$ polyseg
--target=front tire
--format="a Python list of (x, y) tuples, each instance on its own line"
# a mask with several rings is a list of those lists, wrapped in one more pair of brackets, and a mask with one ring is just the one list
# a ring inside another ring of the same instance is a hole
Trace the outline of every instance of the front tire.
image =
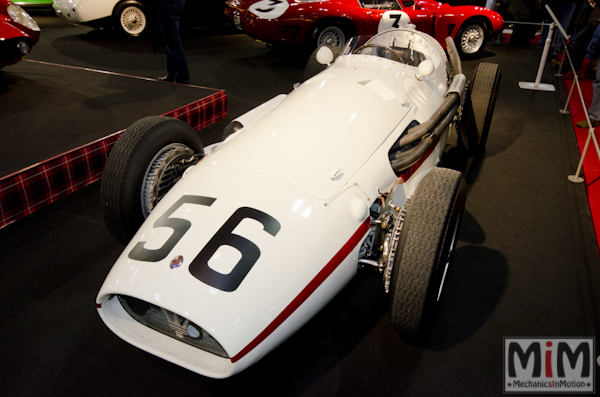
[(148, 24), (148, 19), (145, 7), (138, 3), (124, 3), (119, 5), (115, 12), (115, 21), (117, 29), (123, 34), (132, 37), (136, 37), (140, 36), (146, 32)]
[(203, 145), (197, 133), (185, 122), (170, 117), (158, 116), (150, 116), (133, 123), (116, 142), (108, 157), (101, 184), (101, 198), (105, 223), (115, 239), (124, 244), (128, 243), (153, 208), (164, 195), (181, 177), (186, 167), (184, 163), (191, 157), (204, 154)]
[(460, 28), (455, 39), (456, 47), (463, 58), (472, 58), (478, 56), (483, 50), (487, 42), (486, 35), (486, 31), (484, 23), (480, 21), (472, 21), (464, 23), (466, 24)]
[(399, 332), (412, 337), (423, 336), (428, 330), (435, 316), (442, 293), (444, 283), (451, 259), (466, 198), (467, 188), (461, 172), (443, 168), (435, 168), (424, 177), (418, 185), (409, 205), (400, 236), (394, 260), (391, 280), (389, 310), (392, 324)]

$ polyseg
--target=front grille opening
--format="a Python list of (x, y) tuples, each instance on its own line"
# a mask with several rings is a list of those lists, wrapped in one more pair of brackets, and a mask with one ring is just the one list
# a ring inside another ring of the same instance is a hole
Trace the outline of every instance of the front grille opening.
[(154, 330), (179, 341), (189, 345), (224, 358), (230, 358), (222, 346), (207, 332), (203, 329), (185, 318), (165, 309), (142, 300), (128, 296), (122, 295), (117, 295), (119, 301), (127, 313), (136, 321)]

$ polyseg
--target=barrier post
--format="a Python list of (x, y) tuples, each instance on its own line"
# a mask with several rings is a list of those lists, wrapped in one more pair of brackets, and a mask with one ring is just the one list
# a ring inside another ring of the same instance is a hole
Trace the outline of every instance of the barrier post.
[(534, 83), (528, 82), (519, 82), (519, 87), (523, 89), (537, 90), (542, 91), (555, 91), (556, 89), (554, 85), (550, 84), (540, 83), (543, 72), (546, 62), (547, 56), (553, 37), (553, 32), (555, 24), (553, 23), (550, 25), (548, 34), (545, 43), (543, 52), (535, 82)]
[(591, 122), (579, 83), (577, 75), (575, 73), (574, 77), (574, 81), (573, 85), (577, 85), (578, 91), (583, 108), (586, 119), (589, 127), (587, 139), (583, 149), (576, 173), (573, 175), (569, 175), (568, 178), (571, 182), (577, 183), (581, 183), (585, 180), (580, 176), (581, 169), (589, 146), (590, 140), (593, 140), (598, 157), (600, 160), (600, 148), (596, 139), (594, 129)]

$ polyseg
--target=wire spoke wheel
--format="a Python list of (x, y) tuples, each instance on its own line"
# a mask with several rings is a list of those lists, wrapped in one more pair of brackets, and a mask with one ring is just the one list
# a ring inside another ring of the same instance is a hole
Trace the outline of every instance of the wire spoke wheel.
[(194, 156), (194, 151), (184, 144), (174, 143), (166, 146), (159, 151), (154, 157), (147, 169), (142, 182), (141, 195), (141, 207), (145, 218), (149, 215), (152, 210), (162, 198), (181, 177), (191, 162), (186, 163), (186, 161)]
[(341, 48), (345, 43), (345, 33), (340, 27), (331, 25), (326, 27), (318, 34), (317, 41), (317, 47), (324, 45), (340, 47)]
[(485, 32), (483, 28), (480, 24), (474, 23), (474, 24), (467, 26), (463, 31), (460, 37), (460, 48), (464, 54), (476, 54), (483, 48), (485, 39)]
[(101, 192), (104, 220), (114, 238), (124, 244), (128, 243), (154, 207), (182, 176), (185, 170), (204, 155), (203, 145), (197, 133), (187, 123), (173, 118), (161, 116), (150, 116), (137, 121), (122, 134), (111, 151), (107, 161), (102, 179)]
[(132, 36), (138, 36), (146, 29), (147, 21), (145, 13), (141, 9), (136, 6), (131, 5), (123, 9), (121, 13), (119, 18), (120, 26), (125, 33)]

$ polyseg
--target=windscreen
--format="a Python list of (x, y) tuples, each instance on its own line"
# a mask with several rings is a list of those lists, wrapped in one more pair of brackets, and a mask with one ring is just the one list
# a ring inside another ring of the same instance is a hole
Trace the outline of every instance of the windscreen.
[(388, 59), (411, 66), (417, 67), (422, 61), (426, 60), (426, 56), (421, 52), (414, 49), (411, 41), (397, 35), (397, 31), (392, 30), (375, 36), (358, 36), (351, 39), (343, 50), (342, 55), (358, 54), (359, 55), (368, 55)]
[(373, 9), (388, 10), (396, 10), (403, 9), (401, 5), (395, 0), (361, 0), (360, 2), (363, 8)]

